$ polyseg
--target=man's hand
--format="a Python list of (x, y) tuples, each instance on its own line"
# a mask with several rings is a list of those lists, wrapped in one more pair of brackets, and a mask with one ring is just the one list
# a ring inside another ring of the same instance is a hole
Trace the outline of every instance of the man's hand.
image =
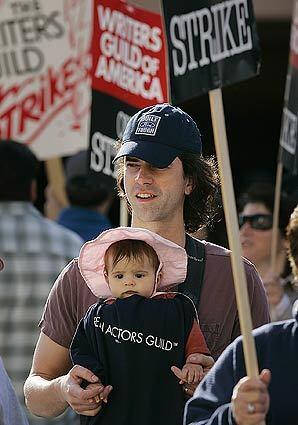
[[(184, 390), (187, 396), (192, 396), (198, 384), (202, 379), (208, 372), (214, 364), (214, 359), (210, 356), (205, 355), (203, 354), (198, 353), (187, 356), (186, 363), (181, 370), (178, 367), (174, 366), (171, 367), (172, 372), (180, 379), (179, 383), (184, 385)], [(200, 375), (199, 380), (188, 382), (185, 374), (188, 368), (196, 369), (198, 373), (198, 366), (201, 371)]]
[[(99, 411), (101, 409), (102, 401), (107, 402), (109, 393), (111, 392), (112, 388), (111, 386), (104, 387), (97, 376), (87, 369), (76, 364), (69, 372), (69, 373), (61, 378), (60, 385), (61, 399), (66, 401), (71, 406), (73, 410), (80, 414), (87, 416), (95, 416)], [(83, 380), (90, 382), (85, 389), (81, 388), (80, 385)]]
[(213, 358), (211, 356), (198, 353), (194, 354), (192, 354), (187, 358), (186, 363), (191, 363), (201, 365), (203, 369), (203, 375), (205, 376), (210, 370), (214, 364), (215, 363)]
[(259, 378), (251, 378), (245, 377), (240, 380), (234, 389), (232, 397), (232, 413), (237, 425), (258, 425), (265, 420), (269, 407), (270, 401), (268, 391), (268, 386), (272, 375), (268, 369), (264, 369), (259, 376)]

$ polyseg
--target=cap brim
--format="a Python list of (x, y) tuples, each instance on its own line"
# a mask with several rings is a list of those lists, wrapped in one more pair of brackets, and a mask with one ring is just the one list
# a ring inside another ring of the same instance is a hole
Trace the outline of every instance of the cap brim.
[(158, 168), (165, 168), (170, 165), (179, 154), (180, 150), (174, 148), (169, 146), (158, 143), (143, 141), (133, 142), (135, 141), (127, 141), (129, 142), (124, 142), (114, 159), (113, 162), (124, 156), (129, 156), (137, 158), (147, 162)]

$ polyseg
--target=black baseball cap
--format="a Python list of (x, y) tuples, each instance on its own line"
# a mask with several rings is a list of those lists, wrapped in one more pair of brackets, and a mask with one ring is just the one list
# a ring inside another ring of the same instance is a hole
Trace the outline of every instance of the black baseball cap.
[(115, 157), (114, 161), (124, 156), (131, 156), (145, 161), (159, 168), (166, 168), (180, 154), (186, 152), (197, 154), (202, 154), (201, 134), (196, 124), (192, 118), (180, 108), (171, 105), (167, 103), (163, 103), (148, 107), (141, 110), (131, 117), (125, 129), (122, 140), (123, 143)]

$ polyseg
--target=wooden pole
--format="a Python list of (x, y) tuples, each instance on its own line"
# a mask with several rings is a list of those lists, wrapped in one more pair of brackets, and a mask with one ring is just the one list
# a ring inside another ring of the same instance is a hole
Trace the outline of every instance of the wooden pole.
[(120, 226), (124, 226), (127, 227), (128, 225), (128, 211), (125, 200), (124, 199), (120, 199)]
[(249, 302), (247, 289), (247, 285), (243, 262), (241, 255), (242, 250), (240, 243), (239, 231), (235, 201), (229, 155), (222, 99), (222, 94), (220, 88), (209, 92), (210, 103), (213, 127), (215, 143), (220, 172), (223, 201), (229, 244), (232, 251), (231, 256), (232, 266), (238, 311), (243, 341), (243, 345), (247, 376), (255, 378), (259, 375), (254, 339), (252, 333), (252, 322)]
[(271, 246), (271, 259), (270, 266), (272, 273), (276, 272), (277, 245), (279, 226), (279, 212), (280, 208), (281, 188), (282, 180), (283, 166), (281, 162), (278, 162), (277, 167), (275, 190), (274, 206), (273, 215), (272, 237)]
[(54, 195), (63, 208), (68, 205), (68, 200), (65, 191), (65, 182), (64, 171), (61, 158), (56, 156), (55, 158), (50, 159), (45, 162), (48, 181), (52, 188)]

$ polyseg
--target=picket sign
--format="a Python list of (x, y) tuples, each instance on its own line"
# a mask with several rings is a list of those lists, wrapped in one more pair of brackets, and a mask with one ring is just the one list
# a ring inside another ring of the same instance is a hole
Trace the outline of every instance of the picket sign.
[(274, 203), (273, 216), (272, 235), (271, 248), (271, 252), (270, 267), (272, 272), (275, 273), (276, 269), (277, 246), (278, 235), (279, 227), (279, 215), (280, 209), (281, 187), (282, 183), (283, 165), (280, 161), (277, 164), (276, 180), (275, 187)]
[[(225, 123), (221, 89), (209, 90), (209, 96), (216, 153), (219, 166), (219, 170), (221, 182), (223, 203), (229, 244), (231, 251), (231, 261), (238, 312), (243, 343), (244, 356), (247, 375), (251, 378), (258, 378), (259, 372), (255, 345), (254, 338), (252, 334), (252, 322), (248, 295), (246, 278), (243, 261), (241, 254), (242, 251), (240, 241), (237, 215), (233, 185)], [(261, 422), (260, 425), (265, 425), (265, 422)]]
[(223, 203), (229, 243), (231, 251), (231, 259), (235, 290), (241, 331), (243, 338), (243, 345), (246, 369), (249, 377), (254, 378), (259, 376), (255, 345), (252, 333), (252, 322), (249, 303), (246, 279), (244, 268), (243, 260), (241, 256), (242, 249), (241, 249), (235, 200), (227, 140), (225, 123), (221, 89), (216, 89), (209, 92), (209, 96), (212, 120), (215, 144), (216, 151), (219, 167), (221, 182)]
[(275, 268), (277, 252), (278, 226), (278, 222), (280, 206), (281, 190), (283, 169), (284, 166), (293, 176), (298, 173), (297, 163), (298, 151), (298, 137), (297, 130), (298, 108), (297, 96), (298, 80), (298, 51), (296, 42), (298, 31), (298, 1), (296, 0), (293, 4), (292, 22), (291, 29), (290, 42), (289, 61), (285, 88), (283, 114), (282, 119), (277, 169), (276, 178), (273, 217), (271, 256), (271, 269), (274, 273)]

